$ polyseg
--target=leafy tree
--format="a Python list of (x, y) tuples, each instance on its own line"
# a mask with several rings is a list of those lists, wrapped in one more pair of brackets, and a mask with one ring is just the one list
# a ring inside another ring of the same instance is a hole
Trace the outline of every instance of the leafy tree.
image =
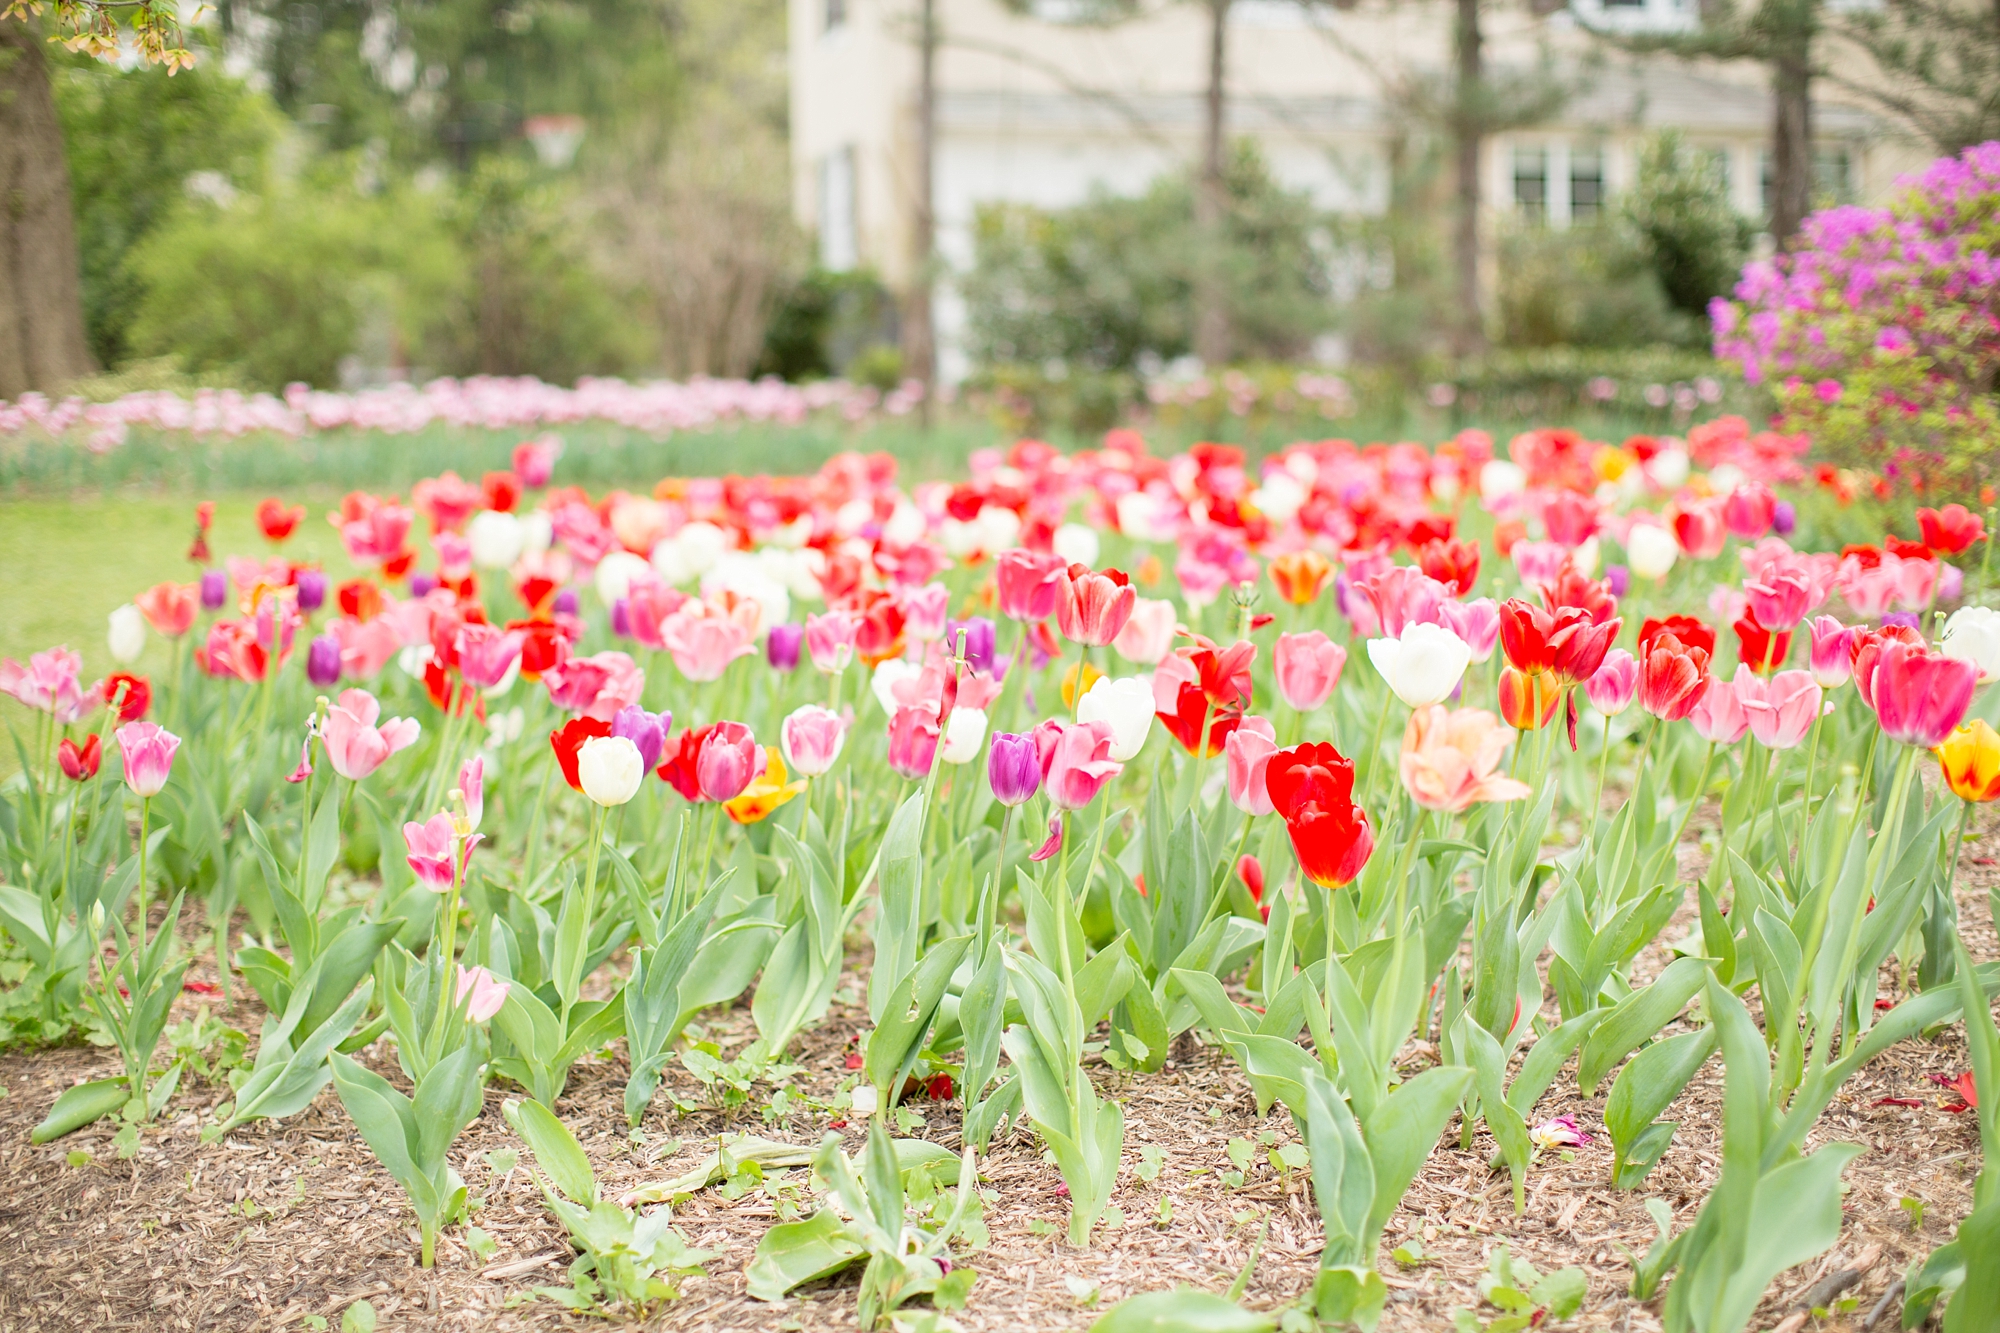
[(1912, 127), (1941, 152), (1950, 155), (1977, 143), (2000, 138), (2000, 5), (1962, 0), (1887, 0), (1881, 9), (1852, 11), (1843, 15), (1842, 29), (1870, 54), (1887, 82), (1852, 79), (1842, 81)]
[(1752, 241), (1750, 224), (1734, 211), (1719, 164), (1690, 150), (1677, 130), (1656, 135), (1641, 147), (1635, 184), (1622, 201), (1622, 218), (1633, 231), (1672, 307), (1695, 317), (1705, 317), (1710, 301), (1731, 291)]

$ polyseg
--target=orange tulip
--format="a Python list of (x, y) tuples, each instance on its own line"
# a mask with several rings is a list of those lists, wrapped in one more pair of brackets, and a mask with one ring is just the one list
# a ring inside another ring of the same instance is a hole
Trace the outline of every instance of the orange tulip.
[(1269, 572), (1272, 582), (1283, 599), (1292, 605), (1306, 605), (1316, 600), (1334, 574), (1334, 567), (1328, 559), (1317, 551), (1303, 550), (1278, 555), (1270, 561)]

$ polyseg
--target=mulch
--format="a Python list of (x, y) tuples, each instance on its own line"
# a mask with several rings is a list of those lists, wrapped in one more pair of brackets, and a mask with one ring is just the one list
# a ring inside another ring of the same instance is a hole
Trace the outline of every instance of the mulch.
[[(185, 1085), (132, 1160), (118, 1159), (105, 1123), (42, 1147), (27, 1136), (63, 1086), (116, 1072), (116, 1054), (84, 1046), (0, 1055), (0, 1333), (91, 1330), (270, 1330), (303, 1328), (365, 1297), (386, 1329), (542, 1330), (600, 1325), (531, 1295), (536, 1283), (560, 1282), (570, 1251), (525, 1168), (500, 1173), (484, 1154), (520, 1147), (499, 1113), (508, 1091), (488, 1089), (485, 1113), (458, 1139), (453, 1161), (481, 1203), (474, 1219), (499, 1245), (488, 1261), (473, 1257), (457, 1227), (441, 1236), (434, 1270), (417, 1267), (417, 1230), (400, 1190), (360, 1141), (330, 1088), (305, 1112), (281, 1123), (257, 1122), (204, 1146), (199, 1126), (228, 1089)], [(1255, 1256), (1244, 1302), (1264, 1309), (1300, 1299), (1313, 1282), (1320, 1228), (1305, 1172), (1277, 1168), (1268, 1152), (1298, 1137), (1282, 1107), (1260, 1121), (1247, 1083), (1225, 1051), (1194, 1045), (1158, 1074), (1126, 1074), (1094, 1065), (1098, 1087), (1127, 1108), (1125, 1167), (1112, 1203), (1124, 1216), (1082, 1251), (1068, 1247), (1060, 1177), (1027, 1130), (1000, 1139), (980, 1170), (989, 1245), (968, 1259), (978, 1276), (969, 1307), (953, 1316), (968, 1330), (1080, 1329), (1123, 1296), (1183, 1284), (1222, 1291)], [(1663, 1199), (1680, 1227), (1689, 1224), (1720, 1170), (1722, 1065), (1715, 1057), (1667, 1114), (1681, 1123), (1669, 1153), (1637, 1192), (1610, 1188), (1611, 1148), (1599, 1121), (1610, 1080), (1586, 1099), (1567, 1069), (1536, 1109), (1536, 1118), (1572, 1113), (1596, 1138), (1568, 1159), (1545, 1152), (1531, 1168), (1521, 1216), (1484, 1133), (1461, 1152), (1455, 1122), (1391, 1220), (1381, 1265), (1392, 1290), (1384, 1330), (1449, 1329), (1455, 1308), (1480, 1309), (1475, 1285), (1498, 1244), (1542, 1270), (1580, 1265), (1590, 1290), (1573, 1327), (1644, 1333), (1660, 1328), (1660, 1305), (1630, 1299), (1628, 1249), (1642, 1254), (1656, 1233), (1644, 1200)], [(1844, 1140), (1867, 1147), (1846, 1173), (1845, 1228), (1833, 1251), (1774, 1282), (1753, 1328), (1777, 1326), (1810, 1284), (1862, 1257), (1875, 1261), (1847, 1293), (1859, 1309), (1816, 1326), (1855, 1329), (1883, 1292), (1966, 1216), (1980, 1159), (1975, 1121), (1927, 1078), (1967, 1067), (1962, 1033), (1957, 1027), (1895, 1046), (1847, 1084), (1810, 1136), (1808, 1147)], [(706, 1109), (678, 1115), (674, 1100), (701, 1101), (701, 1085), (674, 1066), (636, 1137), (623, 1124), (621, 1056), (580, 1062), (558, 1110), (585, 1147), (608, 1195), (685, 1172), (722, 1132), (746, 1131), (810, 1146), (835, 1117), (808, 1108), (767, 1119), (764, 1092), (730, 1116)], [(803, 1182), (795, 1171), (733, 1199), (705, 1190), (676, 1210), (676, 1223), (697, 1246), (721, 1253), (647, 1327), (811, 1331), (855, 1328), (853, 1277), (822, 1284), (778, 1306), (749, 1300), (742, 1275), (756, 1244)], [(842, 1002), (794, 1044), (795, 1089), (823, 1102), (844, 1079), (846, 1042), (866, 1024), (865, 1007)], [(1958, 881), (1962, 928), (1975, 957), (2000, 957), (1985, 890), (2000, 874), (1971, 837)], [(957, 1110), (918, 1098), (916, 1135), (957, 1149)], [(703, 1016), (706, 1034), (733, 1052), (754, 1034), (745, 1005)], [(1232, 1138), (1260, 1145), (1239, 1188), (1225, 1182)], [(1387, 1251), (1419, 1240), (1425, 1261), (1402, 1268)], [(366, 1059), (400, 1085), (392, 1051), (378, 1046)], [(1138, 1178), (1143, 1144), (1162, 1154), (1157, 1179)], [(262, 1014), (241, 1000), (229, 1020), (253, 1033)], [(1666, 946), (1656, 942), (1635, 972), (1663, 966)], [(1687, 909), (1660, 939), (1679, 939), (1694, 918)], [(842, 998), (861, 993), (863, 979), (849, 975)]]

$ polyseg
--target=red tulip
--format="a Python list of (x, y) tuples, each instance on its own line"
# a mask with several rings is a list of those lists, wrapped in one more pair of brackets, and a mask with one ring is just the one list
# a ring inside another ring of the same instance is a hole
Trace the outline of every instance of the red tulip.
[[(1183, 680), (1178, 686), (1173, 709), (1156, 711), (1157, 720), (1189, 753), (1206, 758), (1221, 752), (1229, 736), (1241, 723), (1244, 714), (1240, 708), (1216, 709), (1198, 683)], [(1210, 719), (1205, 744), (1202, 736), (1203, 717)]]
[(177, 637), (187, 632), (192, 625), (199, 608), (199, 585), (162, 582), (133, 599), (152, 629), (166, 637)]
[(486, 508), (500, 512), (511, 512), (518, 503), (522, 490), (521, 478), (513, 471), (497, 471), (483, 474), (481, 487)]
[(1508, 663), (1524, 675), (1552, 672), (1563, 687), (1583, 683), (1597, 671), (1623, 623), (1615, 617), (1597, 624), (1585, 610), (1567, 606), (1552, 612), (1515, 597), (1500, 605), (1500, 641)]
[(1685, 507), (1677, 507), (1672, 514), (1672, 528), (1677, 542), (1684, 553), (1696, 560), (1712, 559), (1721, 552), (1728, 536), (1720, 504), (1714, 501), (1692, 501)]
[(568, 785), (579, 793), (583, 790), (578, 771), (578, 752), (587, 740), (611, 736), (611, 722), (586, 717), (573, 719), (551, 733), (550, 739), (562, 773)]
[(1956, 555), (1966, 550), (1985, 535), (1982, 517), (1953, 502), (1942, 509), (1920, 508), (1917, 512), (1917, 519), (1924, 546), (1931, 552), (1941, 555)]
[(1284, 820), (1303, 874), (1327, 889), (1349, 883), (1361, 872), (1373, 850), (1373, 837), (1366, 815), (1352, 800), (1354, 766), (1329, 743), (1303, 744), (1272, 756), (1266, 771), (1266, 785), (1275, 810)]
[(123, 672), (115, 672), (108, 675), (100, 686), (100, 692), (107, 705), (120, 699), (120, 686), (125, 690), (118, 706), (118, 719), (121, 723), (136, 721), (144, 717), (150, 707), (151, 689), (148, 678)]
[(75, 782), (96, 777), (100, 768), (102, 753), (100, 737), (94, 733), (88, 736), (81, 748), (68, 738), (61, 740), (58, 747), (58, 762), (64, 775)]
[(1962, 721), (1977, 685), (1977, 669), (1968, 662), (1927, 651), (1892, 639), (1868, 650), (1874, 659), (1864, 695), (1875, 710), (1884, 733), (1894, 740), (1927, 748), (1939, 745)]
[(1441, 540), (1428, 543), (1417, 552), (1419, 564), (1425, 574), (1450, 588), (1455, 597), (1464, 597), (1471, 592), (1476, 582), (1481, 562), (1481, 552), (1477, 542)]
[(1872, 673), (1879, 659), (1881, 647), (1891, 642), (1903, 643), (1920, 651), (1928, 646), (1919, 631), (1908, 625), (1886, 625), (1878, 628), (1854, 626), (1848, 634), (1851, 675), (1863, 702), (1874, 708), (1871, 690)]
[(700, 727), (690, 726), (676, 738), (670, 738), (663, 751), (662, 761), (655, 770), (657, 775), (671, 786), (685, 799), (696, 803), (703, 799), (697, 771), (697, 763), (703, 743), (714, 723)]
[(267, 498), (259, 503), (255, 512), (256, 521), (265, 538), (275, 543), (281, 543), (290, 537), (305, 514), (304, 506), (294, 506), (288, 509), (277, 498)]
[(1594, 499), (1574, 491), (1562, 490), (1552, 495), (1543, 505), (1543, 522), (1550, 540), (1572, 550), (1583, 545), (1595, 532), (1598, 525), (1600, 508)]
[(1639, 656), (1643, 659), (1652, 641), (1664, 633), (1671, 633), (1683, 648), (1698, 648), (1711, 659), (1715, 655), (1716, 635), (1714, 629), (1702, 621), (1690, 616), (1677, 614), (1662, 618), (1647, 618), (1642, 624), (1639, 639)]
[(1776, 498), (1767, 486), (1759, 482), (1749, 482), (1735, 488), (1723, 502), (1722, 511), (1725, 524), (1731, 533), (1743, 540), (1752, 541), (1764, 535), (1771, 528), (1776, 512)]
[(997, 563), (997, 583), (999, 607), (1003, 615), (1018, 621), (1030, 622), (1043, 620), (1055, 612), (1059, 592), (1056, 580), (1065, 573), (1066, 565), (1059, 556), (1017, 548), (1002, 553)]
[(1116, 569), (1095, 573), (1083, 564), (1071, 564), (1056, 580), (1057, 594), (1055, 612), (1058, 628), (1067, 639), (1089, 646), (1104, 646), (1111, 643), (1131, 617), (1138, 593), (1124, 573)]
[(1562, 609), (1582, 610), (1594, 624), (1600, 624), (1613, 618), (1617, 612), (1617, 598), (1612, 592), (1608, 581), (1588, 579), (1566, 560), (1554, 581), (1544, 585), (1541, 590), (1543, 605), (1552, 613)]
[(1639, 659), (1638, 700), (1646, 711), (1667, 722), (1685, 719), (1700, 700), (1709, 680), (1710, 653), (1702, 647), (1686, 645), (1671, 631), (1661, 630), (1650, 639), (1642, 639)]
[(1788, 656), (1793, 636), (1790, 630), (1769, 632), (1758, 623), (1753, 613), (1743, 615), (1732, 625), (1739, 642), (1739, 661), (1758, 673), (1766, 674), (1784, 664)]

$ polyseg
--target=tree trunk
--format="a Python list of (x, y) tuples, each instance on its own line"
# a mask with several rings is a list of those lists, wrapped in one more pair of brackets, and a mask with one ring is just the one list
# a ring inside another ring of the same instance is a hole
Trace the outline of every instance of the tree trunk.
[(936, 356), (933, 303), (935, 260), (935, 198), (934, 187), (936, 115), (935, 71), (938, 37), (934, 0), (920, 0), (918, 43), (919, 71), (916, 196), (912, 222), (912, 270), (903, 335), (905, 373), (921, 380), (925, 391), (919, 408), (923, 427), (929, 428), (936, 385)]
[(1207, 0), (1210, 18), (1208, 77), (1205, 93), (1203, 154), (1194, 199), (1194, 216), (1198, 246), (1196, 261), (1194, 345), (1196, 354), (1210, 368), (1226, 364), (1230, 358), (1231, 339), (1226, 299), (1226, 281), (1221, 267), (1228, 202), (1224, 176), (1225, 94), (1227, 24), (1231, 0)]
[(1457, 0), (1455, 31), (1454, 137), (1457, 205), (1454, 218), (1453, 247), (1460, 306), (1460, 324), (1455, 342), (1460, 355), (1474, 354), (1483, 348), (1484, 342), (1480, 273), (1481, 160), (1485, 129), (1481, 104), (1483, 76), (1483, 43), (1478, 0)]
[(1811, 4), (1804, 0), (1790, 0), (1781, 10), (1784, 21), (1777, 35), (1772, 62), (1773, 96), (1771, 235), (1781, 248), (1796, 234), (1812, 203), (1814, 166), (1811, 105), (1813, 17)]
[(73, 221), (71, 187), (61, 131), (47, 75), (38, 24), (0, 21), (0, 400), (31, 390), (51, 391), (95, 369), (84, 334), (77, 246)]

